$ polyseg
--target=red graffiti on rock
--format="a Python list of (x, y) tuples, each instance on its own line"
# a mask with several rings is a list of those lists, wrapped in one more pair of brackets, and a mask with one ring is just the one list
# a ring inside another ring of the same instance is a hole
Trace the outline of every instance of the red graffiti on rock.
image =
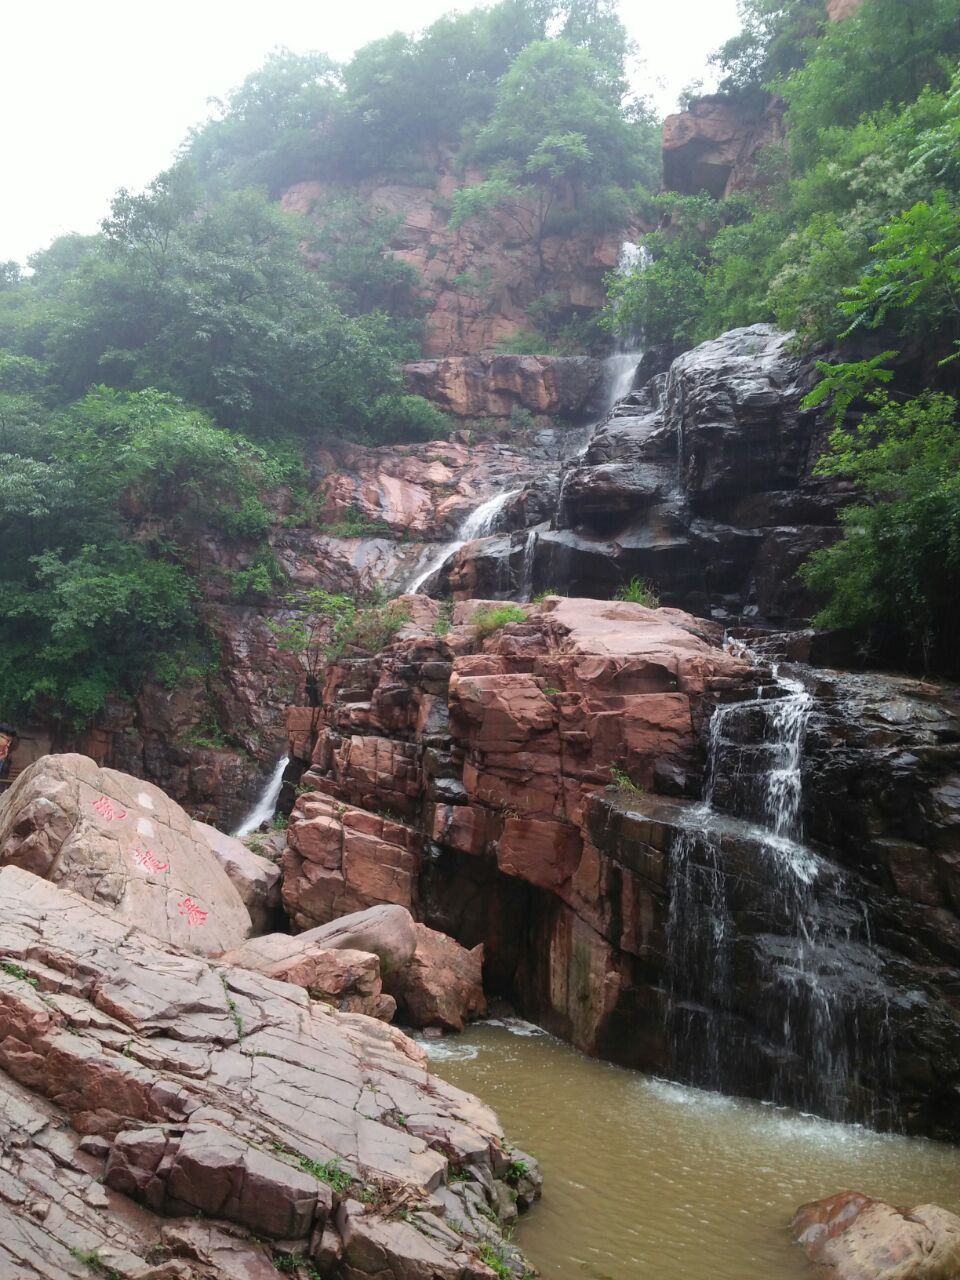
[(93, 803), (93, 807), (106, 821), (119, 821), (127, 817), (127, 811), (115, 808), (112, 801), (106, 795), (102, 795)]
[(199, 907), (191, 897), (186, 897), (177, 903), (181, 915), (186, 916), (189, 925), (204, 925), (208, 918), (209, 912)]
[(150, 873), (159, 874), (168, 872), (171, 865), (167, 862), (163, 863), (149, 850), (138, 848), (133, 850), (134, 861), (142, 868)]

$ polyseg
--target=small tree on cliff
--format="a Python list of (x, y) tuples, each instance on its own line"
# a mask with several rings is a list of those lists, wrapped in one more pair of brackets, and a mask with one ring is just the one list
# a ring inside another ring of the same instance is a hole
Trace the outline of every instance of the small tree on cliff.
[[(461, 189), (454, 197), (451, 227), (491, 211), (501, 212), (514, 223), (522, 239), (532, 240), (543, 272), (543, 242), (550, 229), (571, 230), (581, 225), (606, 223), (615, 209), (615, 221), (624, 215), (623, 201), (616, 198), (616, 188), (643, 176), (649, 131), (636, 127), (647, 119), (642, 108), (625, 113), (621, 107), (621, 83), (608, 64), (565, 38), (533, 42), (518, 56), (500, 83), (496, 106), (486, 126), (479, 132), (473, 154), (478, 162), (490, 164), (486, 180)], [(571, 226), (563, 228), (557, 216), (562, 208)]]

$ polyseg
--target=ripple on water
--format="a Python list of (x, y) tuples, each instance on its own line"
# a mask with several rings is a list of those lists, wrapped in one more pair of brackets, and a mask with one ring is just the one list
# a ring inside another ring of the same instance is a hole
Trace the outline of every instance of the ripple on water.
[(809, 1264), (789, 1242), (785, 1227), (798, 1204), (850, 1186), (901, 1205), (933, 1200), (958, 1211), (960, 1160), (953, 1147), (867, 1131), (642, 1075), (588, 1059), (522, 1019), (477, 1025), (461, 1037), (426, 1042), (437, 1072), (495, 1107), (511, 1139), (539, 1157), (546, 1181), (545, 1199), (522, 1222), (517, 1239), (547, 1280), (775, 1280), (810, 1280)]

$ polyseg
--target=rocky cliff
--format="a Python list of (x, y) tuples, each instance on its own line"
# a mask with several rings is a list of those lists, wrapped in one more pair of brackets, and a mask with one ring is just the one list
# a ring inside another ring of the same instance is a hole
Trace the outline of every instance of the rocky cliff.
[[(471, 218), (455, 230), (449, 227), (451, 197), (462, 186), (481, 181), (485, 175), (475, 170), (460, 171), (455, 151), (444, 147), (423, 156), (423, 184), (406, 184), (374, 178), (361, 182), (355, 192), (364, 207), (396, 216), (400, 222), (388, 245), (392, 255), (416, 268), (420, 293), (427, 307), (424, 352), (429, 358), (492, 352), (501, 342), (535, 327), (527, 308), (549, 293), (555, 311), (569, 318), (588, 317), (604, 306), (603, 276), (616, 267), (622, 241), (636, 237), (635, 223), (601, 233), (589, 232), (539, 237), (536, 203), (517, 199), (508, 210)], [(290, 188), (283, 196), (283, 207), (313, 216), (333, 192), (323, 181), (304, 181)]]
[(663, 182), (666, 190), (692, 195), (705, 191), (716, 199), (722, 199), (737, 191), (755, 189), (759, 184), (757, 164), (761, 151), (767, 147), (781, 145), (785, 136), (784, 107), (780, 99), (764, 99), (758, 103), (719, 95), (709, 95), (694, 100), (686, 111), (667, 116), (663, 128)]
[(501, 535), (463, 548), (447, 567), (438, 584), (458, 597), (476, 595), (506, 597), (559, 587), (574, 594), (605, 598), (633, 577), (645, 578), (666, 604), (722, 620), (752, 619), (778, 625), (799, 625), (808, 619), (814, 605), (795, 573), (810, 552), (837, 537), (837, 509), (850, 497), (844, 486), (816, 477), (813, 468), (827, 437), (822, 419), (799, 408), (811, 380), (810, 366), (791, 352), (789, 336), (760, 324), (731, 332), (689, 351), (626, 397), (594, 430), (583, 450), (523, 488), (505, 507), (499, 521)]
[(284, 854), (284, 899), (292, 921), (301, 929), (373, 902), (399, 903), (468, 946), (484, 943), (487, 987), (516, 1001), (523, 1013), (591, 1053), (710, 1087), (775, 1099), (829, 1115), (956, 1138), (960, 1126), (952, 1085), (960, 1068), (960, 1026), (951, 992), (960, 935), (955, 861), (960, 828), (960, 706), (953, 692), (904, 680), (793, 672), (794, 683), (720, 647), (720, 631), (679, 611), (553, 597), (491, 631), (490, 605), (457, 605), (451, 629), (424, 626), (378, 656), (345, 658), (330, 667), (321, 711), (290, 711), (291, 750), (305, 768)]
[(264, 1280), (280, 1271), (349, 1280), (395, 1275), (471, 1280), (530, 1273), (502, 1231), (540, 1192), (535, 1163), (507, 1147), (495, 1116), (483, 1104), (427, 1074), (423, 1049), (386, 1024), (397, 1002), (380, 991), (380, 974), (427, 1023), (484, 1007), (471, 990), (480, 959), (413, 922), (401, 908), (383, 907), (297, 939), (275, 934), (250, 940), (257, 858), (199, 826), (157, 789), (75, 755), (40, 759), (0, 800), (0, 1104), (7, 1128), (0, 1158), (0, 1273), (8, 1280), (71, 1280), (93, 1273), (132, 1280)]

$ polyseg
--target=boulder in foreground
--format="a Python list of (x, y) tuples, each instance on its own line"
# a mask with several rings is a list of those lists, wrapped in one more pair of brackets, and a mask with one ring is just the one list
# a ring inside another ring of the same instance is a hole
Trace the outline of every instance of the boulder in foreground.
[(482, 983), (483, 944), (468, 950), (451, 938), (422, 924), (415, 924), (416, 950), (409, 963), (388, 977), (386, 990), (396, 998), (400, 1019), (416, 1027), (438, 1027), (446, 1031), (462, 1032), (467, 1021), (487, 1012)]
[(792, 1234), (810, 1259), (820, 1265), (824, 1280), (954, 1280), (960, 1273), (960, 1217), (936, 1205), (922, 1205), (909, 1209), (899, 1209), (855, 1191), (846, 1191), (805, 1205), (798, 1210), (791, 1225)]
[(365, 1016), (333, 1012), (293, 985), (164, 946), (81, 898), (15, 867), (0, 869), (0, 1107), (6, 1126), (0, 1157), (0, 1275), (6, 1280), (79, 1280), (91, 1270), (131, 1280), (266, 1280), (278, 1270), (294, 1271), (297, 1259), (330, 1280), (493, 1279), (479, 1255), (483, 1240), (496, 1245), (517, 1277), (523, 1274), (522, 1258), (499, 1234), (510, 1155), (496, 1116), (477, 1100), (427, 1073), (423, 1051), (401, 1033)]
[(205, 954), (217, 954), (240, 944), (251, 932), (251, 918), (240, 896), (198, 825), (158, 787), (120, 772), (100, 767), (86, 755), (66, 754), (43, 756), (21, 774), (0, 800), (0, 866), (19, 867), (90, 900), (120, 922), (140, 928), (162, 942)]

